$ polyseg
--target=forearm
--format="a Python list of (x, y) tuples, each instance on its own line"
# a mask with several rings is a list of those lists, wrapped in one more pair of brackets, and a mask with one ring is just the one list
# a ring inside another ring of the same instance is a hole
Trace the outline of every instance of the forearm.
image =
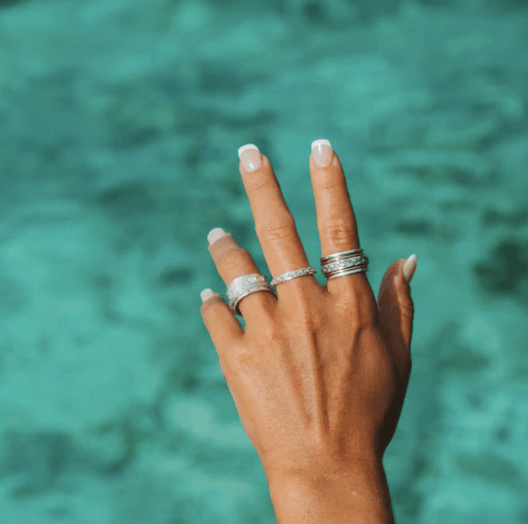
[(269, 484), (271, 498), (278, 524), (394, 524), (394, 520), (387, 481), (381, 461), (373, 462), (360, 461), (353, 467), (339, 472), (311, 473), (307, 475), (288, 475), (275, 477)]

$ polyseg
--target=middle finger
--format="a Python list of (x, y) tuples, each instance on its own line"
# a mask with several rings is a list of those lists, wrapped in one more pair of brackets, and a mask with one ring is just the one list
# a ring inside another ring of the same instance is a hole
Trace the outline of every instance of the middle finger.
[[(285, 201), (278, 181), (267, 157), (261, 154), (256, 145), (248, 144), (239, 149), (240, 164), (239, 168), (252, 211), (254, 219), (256, 233), (262, 248), (268, 267), (273, 278), (288, 272), (310, 266), (297, 231), (294, 219), (289, 210)], [(318, 284), (313, 275), (306, 275), (278, 284), (276, 289), (279, 299), (282, 292), (288, 289), (300, 289), (308, 283)], [(255, 169), (249, 172), (244, 166), (244, 160), (250, 160), (252, 165)]]

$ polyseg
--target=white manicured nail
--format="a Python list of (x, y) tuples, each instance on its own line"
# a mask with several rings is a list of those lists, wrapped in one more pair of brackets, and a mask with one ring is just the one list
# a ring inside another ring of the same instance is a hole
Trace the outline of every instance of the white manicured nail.
[(202, 303), (211, 298), (216, 294), (211, 290), (212, 289), (207, 288), (202, 291), (200, 296), (201, 296)]
[(329, 141), (325, 139), (319, 139), (314, 141), (313, 141), (311, 146), (313, 158), (317, 166), (321, 167), (325, 167), (332, 161), (333, 157), (333, 150), (331, 145)]
[(252, 144), (247, 144), (239, 148), (238, 152), (240, 160), (244, 168), (247, 172), (251, 172), (257, 170), (262, 164), (260, 151), (256, 145)]
[(414, 254), (408, 258), (403, 267), (403, 274), (406, 281), (409, 282), (413, 276), (417, 266), (417, 256), (418, 255)]
[(222, 228), (213, 228), (209, 233), (207, 237), (210, 246), (212, 245), (221, 238), (228, 235)]

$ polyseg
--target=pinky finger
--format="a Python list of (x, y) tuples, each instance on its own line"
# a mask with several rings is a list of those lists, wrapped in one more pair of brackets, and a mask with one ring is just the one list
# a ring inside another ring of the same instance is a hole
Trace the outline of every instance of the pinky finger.
[(217, 352), (229, 347), (235, 340), (240, 338), (244, 332), (242, 326), (236, 318), (228, 304), (224, 301), (221, 295), (213, 292), (209, 289), (202, 290), (201, 297), (203, 302), (200, 310), (203, 321)]

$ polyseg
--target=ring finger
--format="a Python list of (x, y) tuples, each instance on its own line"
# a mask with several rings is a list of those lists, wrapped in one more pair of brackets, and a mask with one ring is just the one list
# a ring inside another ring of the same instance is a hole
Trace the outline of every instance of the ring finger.
[[(245, 275), (261, 273), (249, 252), (241, 247), (231, 234), (225, 232), (220, 228), (215, 228), (209, 232), (208, 236), (209, 246), (209, 251), (215, 263), (219, 274), (227, 286), (235, 279)], [(238, 305), (238, 309), (243, 315), (246, 322), (250, 321), (251, 317), (263, 318), (262, 315), (276, 304), (276, 298), (272, 293), (264, 292), (252, 293), (241, 299)]]

